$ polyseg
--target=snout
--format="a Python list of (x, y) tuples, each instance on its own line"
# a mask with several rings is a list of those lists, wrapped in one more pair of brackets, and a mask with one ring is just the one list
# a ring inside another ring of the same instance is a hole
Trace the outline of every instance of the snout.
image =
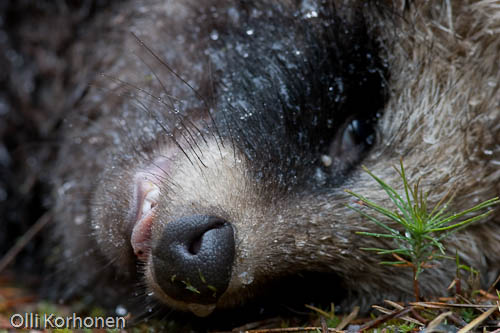
[(225, 291), (229, 284), (234, 260), (235, 250), (234, 231), (230, 223), (218, 217), (201, 215), (192, 215), (166, 224), (161, 237), (152, 249), (152, 268), (156, 282), (163, 292), (175, 300), (188, 303), (207, 304), (214, 304)]

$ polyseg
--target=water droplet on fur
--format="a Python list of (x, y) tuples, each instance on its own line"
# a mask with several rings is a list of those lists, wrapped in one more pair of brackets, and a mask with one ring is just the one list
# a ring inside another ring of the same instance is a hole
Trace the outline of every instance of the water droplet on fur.
[(215, 41), (218, 40), (219, 36), (218, 32), (215, 30), (213, 30), (210, 34), (210, 38)]
[(235, 49), (239, 54), (245, 58), (249, 57), (248, 56), (248, 52), (246, 51), (247, 47), (246, 45), (238, 44), (237, 44), (235, 48)]
[(85, 220), (85, 216), (83, 215), (77, 215), (74, 220), (74, 223), (77, 225), (81, 225)]
[(297, 235), (293, 238), (295, 238), (295, 246), (298, 248), (303, 248), (307, 243), (307, 236), (305, 235)]
[(123, 306), (122, 305), (118, 305), (115, 310), (115, 313), (119, 316), (124, 316), (128, 313), (127, 309)]
[(318, 12), (314, 10), (311, 11), (306, 13), (304, 16), (306, 19), (314, 18), (318, 17)]
[(151, 297), (154, 296), (154, 292), (151, 292), (147, 293), (147, 296)]
[(252, 29), (248, 29), (246, 32), (246, 34), (250, 36), (254, 34), (254, 30)]
[(227, 13), (229, 17), (233, 22), (237, 22), (239, 20), (239, 16), (240, 16), (239, 12), (236, 8), (232, 7), (227, 10)]
[(322, 155), (321, 157), (321, 161), (324, 166), (327, 167), (331, 166), (332, 164), (332, 160), (331, 156), (327, 155)]
[(485, 155), (493, 155), (493, 151), (491, 150), (485, 150), (483, 151)]
[(71, 189), (75, 185), (74, 182), (65, 182), (58, 190), (58, 195), (60, 196), (64, 196), (67, 191)]
[(342, 78), (338, 77), (336, 78), (335, 79), (335, 83), (340, 93), (343, 93), (344, 91), (344, 86)]
[(252, 283), (254, 279), (252, 275), (247, 272), (243, 272), (238, 275), (238, 276), (240, 279), (240, 280), (244, 285), (248, 285)]

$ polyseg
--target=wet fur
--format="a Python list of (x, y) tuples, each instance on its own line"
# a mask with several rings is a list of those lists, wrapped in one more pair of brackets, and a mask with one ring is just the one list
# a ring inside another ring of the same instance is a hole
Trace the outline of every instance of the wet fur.
[[(422, 188), (431, 190), (430, 203), (435, 203), (451, 188), (459, 189), (452, 209), (460, 210), (500, 194), (499, 38), (500, 13), (494, 2), (389, 3), (345, 4), (339, 1), (324, 9), (334, 24), (339, 23), (349, 31), (345, 37), (332, 26), (331, 35), (321, 36), (323, 29), (313, 18), (307, 26), (298, 25), (292, 14), (295, 4), (284, 2), (279, 4), (255, 3), (262, 13), (258, 20), (252, 17), (252, 9), (240, 4), (238, 20), (223, 11), (224, 4), (216, 2), (218, 17), (207, 7), (202, 9), (188, 3), (154, 1), (140, 12), (138, 3), (129, 2), (119, 9), (110, 6), (95, 15), (88, 27), (89, 31), (72, 43), (66, 58), (71, 59), (70, 82), (93, 82), (84, 93), (77, 84), (66, 95), (78, 94), (79, 98), (66, 108), (57, 161), (51, 165), (50, 183), (53, 188), (53, 204), (50, 211), (55, 223), (52, 251), (65, 272), (47, 285), (50, 292), (66, 298), (92, 287), (99, 296), (106, 294), (110, 305), (131, 300), (131, 289), (142, 299), (152, 288), (147, 264), (137, 266), (128, 237), (129, 227), (124, 221), (134, 196), (129, 187), (135, 173), (154, 163), (155, 157), (177, 149), (174, 168), (161, 180), (163, 195), (153, 232), (153, 240), (160, 235), (163, 223), (190, 214), (217, 214), (236, 225), (237, 258), (229, 288), (218, 302), (221, 308), (240, 305), (257, 294), (267, 282), (304, 271), (335, 273), (339, 280), (338, 290), (348, 291), (343, 304), (367, 305), (386, 299), (411, 299), (411, 271), (376, 265), (380, 258), (359, 248), (388, 246), (383, 240), (360, 237), (355, 231), (373, 231), (374, 226), (344, 206), (354, 200), (343, 192), (346, 187), (386, 206), (385, 196), (372, 179), (360, 170), (359, 164), (338, 162), (322, 183), (313, 177), (321, 155), (335, 136), (314, 133), (328, 130), (311, 127), (312, 118), (288, 108), (299, 105), (324, 116), (325, 109), (333, 106), (335, 117), (344, 121), (354, 112), (376, 121), (376, 141), (361, 162), (390, 185), (401, 186), (397, 174), (392, 168), (402, 156), (412, 181), (422, 177)], [(497, 211), (486, 220), (451, 237), (445, 244), (452, 254), (458, 249), (462, 262), (479, 270), (485, 288), (500, 274), (500, 216)], [(322, 92), (334, 79), (326, 74), (344, 70), (320, 61), (324, 58), (353, 59), (349, 49), (358, 43), (363, 47), (362, 54), (373, 53), (373, 61), (356, 63), (357, 68), (375, 70), (366, 85), (356, 85), (364, 73), (340, 73), (347, 83), (344, 102), (338, 103)], [(286, 39), (289, 32), (297, 40), (288, 42), (311, 59), (301, 72), (288, 72), (284, 66), (300, 59), (289, 56), (280, 63), (268, 50), (267, 42), (273, 35)], [(454, 276), (455, 266), (449, 263), (421, 274), (422, 295), (441, 295)], [(254, 27), (255, 35), (262, 33), (263, 43), (248, 51), (248, 63), (236, 47), (245, 41), (245, 24)], [(329, 39), (346, 52), (321, 48), (321, 42)], [(284, 80), (289, 95), (280, 95), (272, 84)], [(266, 11), (284, 12), (282, 18), (265, 19)], [(241, 274), (251, 274), (254, 283), (241, 285)], [(268, 32), (268, 28), (278, 22), (291, 28)], [(256, 86), (250, 79), (269, 76), (263, 86)], [(279, 123), (279, 113), (297, 115)], [(212, 30), (219, 32), (217, 42), (209, 39)], [(240, 120), (245, 113), (252, 113), (253, 118)], [(293, 136), (298, 132), (306, 133), (306, 139)], [(185, 304), (170, 304), (185, 310)], [(327, 73), (317, 81), (317, 73)], [(218, 22), (232, 22), (229, 27)]]

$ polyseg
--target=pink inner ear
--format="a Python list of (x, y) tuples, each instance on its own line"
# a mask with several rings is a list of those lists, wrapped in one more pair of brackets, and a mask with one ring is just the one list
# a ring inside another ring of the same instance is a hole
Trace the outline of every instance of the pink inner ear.
[(171, 167), (171, 160), (166, 157), (162, 157), (155, 160), (151, 166), (136, 173), (135, 180), (135, 196), (133, 206), (135, 210), (131, 239), (131, 244), (135, 254), (140, 261), (147, 261), (151, 247), (151, 231), (160, 194), (160, 186)]

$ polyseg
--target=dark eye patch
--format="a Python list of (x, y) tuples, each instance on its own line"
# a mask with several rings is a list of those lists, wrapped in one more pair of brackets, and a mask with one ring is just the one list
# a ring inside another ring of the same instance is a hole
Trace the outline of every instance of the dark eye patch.
[[(386, 68), (378, 56), (379, 52), (377, 44), (368, 33), (361, 12), (352, 22), (342, 19), (329, 7), (318, 10), (318, 16), (313, 20), (298, 17), (284, 8), (255, 18), (251, 16), (240, 18), (239, 24), (226, 31), (219, 31), (220, 35), (210, 53), (214, 64), (218, 114), (215, 118), (222, 136), (230, 140), (245, 155), (256, 178), (287, 190), (316, 183), (327, 186), (341, 182), (344, 177), (363, 157), (374, 141), (374, 126), (386, 100)], [(316, 181), (317, 168), (322, 168), (324, 176), (320, 182)], [(332, 162), (328, 165), (323, 161), (329, 157)]]

